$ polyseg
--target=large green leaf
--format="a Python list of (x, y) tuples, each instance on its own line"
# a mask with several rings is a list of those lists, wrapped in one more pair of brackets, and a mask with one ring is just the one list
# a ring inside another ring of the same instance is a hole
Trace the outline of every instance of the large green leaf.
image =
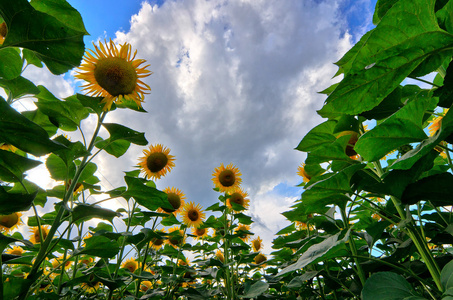
[(118, 254), (120, 248), (118, 243), (116, 240), (112, 240), (104, 236), (94, 236), (85, 240), (86, 246), (79, 250), (79, 249), (74, 252), (74, 255), (78, 255), (83, 254), (91, 255), (103, 258), (111, 258)]
[(426, 300), (426, 299), (416, 294), (411, 286), (402, 276), (392, 272), (380, 272), (372, 275), (368, 278), (363, 288), (362, 293), (362, 300), (403, 300), (405, 299), (409, 300)]
[(243, 295), (239, 295), (239, 298), (255, 298), (259, 296), (269, 289), (269, 283), (261, 281), (258, 281), (251, 285), (250, 288), (245, 290), (245, 294)]
[(346, 75), (339, 85), (326, 100), (326, 104), (319, 112), (322, 117), (333, 117), (343, 114), (355, 115), (370, 110), (376, 106), (388, 95), (423, 61), (433, 55), (437, 55), (453, 46), (453, 35), (441, 30), (438, 26), (434, 11), (435, 0), (400, 0), (392, 6), (375, 29), (368, 34), (360, 49), (355, 49), (356, 53), (346, 61), (342, 61), (340, 66)]
[(336, 234), (331, 236), (330, 236), (320, 243), (313, 245), (306, 250), (298, 260), (297, 262), (285, 268), (277, 274), (278, 276), (294, 271), (299, 270), (304, 267), (311, 264), (324, 260), (331, 259), (340, 256), (346, 255), (347, 253), (344, 243), (348, 240), (350, 232), (348, 230), (340, 240), (341, 231)]
[[(86, 33), (85, 28), (81, 27), (74, 29), (76, 23), (81, 24), (82, 20), (74, 10), (67, 10), (68, 4), (61, 1), (54, 1), (50, 2), (46, 1), (48, 4), (34, 4), (47, 13), (34, 9), (27, 0), (17, 0), (13, 1), (0, 1), (0, 12), (1, 16), (6, 22), (8, 29), (8, 33), (2, 47), (21, 47), (34, 51), (37, 57), (46, 64), (50, 71), (55, 74), (62, 74), (79, 65), (84, 53), (84, 46), (83, 37)], [(65, 12), (69, 14), (72, 20), (66, 20), (61, 11), (62, 6), (66, 6)], [(57, 18), (50, 14), (59, 15)]]
[(423, 117), (427, 109), (431, 104), (432, 98), (423, 98), (418, 101), (412, 101), (381, 123), (361, 136), (354, 147), (355, 151), (361, 155), (366, 161), (377, 161), (391, 151), (403, 145), (424, 140), (427, 137), (423, 129)]
[(168, 198), (166, 193), (158, 190), (156, 188), (150, 187), (144, 184), (141, 179), (129, 176), (125, 176), (125, 180), (128, 187), (127, 191), (122, 194), (123, 197), (133, 197), (137, 202), (139, 204), (147, 208), (152, 211), (156, 210), (160, 207), (164, 208), (173, 209), (172, 205), (168, 202)]
[(0, 49), (0, 79), (6, 80), (10, 80), (16, 78), (21, 74), (22, 70), (23, 62), (19, 53), (17, 49), (9, 48)]
[(0, 150), (0, 179), (9, 182), (18, 182), (22, 181), (24, 176), (25, 171), (29, 170), (41, 164), (41, 162), (29, 159), (25, 157), (21, 156), (9, 151), (4, 150)]
[(451, 189), (453, 185), (453, 174), (447, 172), (445, 173), (437, 174), (423, 178), (407, 186), (401, 198), (402, 203), (407, 204), (415, 204), (419, 201), (423, 200), (427, 201), (431, 201), (434, 206), (447, 206), (452, 204), (451, 197)]
[(73, 222), (77, 222), (81, 220), (86, 221), (93, 218), (97, 218), (107, 220), (113, 223), (113, 218), (121, 215), (114, 211), (107, 209), (101, 207), (96, 205), (82, 204), (78, 204), (73, 210), (72, 214)]
[(55, 150), (64, 148), (64, 146), (49, 139), (47, 132), (43, 128), (29, 120), (8, 105), (6, 101), (0, 96), (0, 141), (13, 145), (22, 150), (36, 156), (40, 156), (46, 154)]
[(318, 125), (309, 131), (302, 140), (296, 148), (297, 150), (307, 152), (312, 151), (316, 149), (321, 146), (334, 142), (337, 138), (333, 135), (333, 131), (337, 122), (333, 120), (329, 120)]
[(379, 23), (382, 18), (387, 12), (398, 0), (378, 0), (376, 4), (375, 11), (373, 17), (373, 22), (376, 26)]
[(6, 215), (9, 214), (20, 211), (25, 211), (29, 210), (38, 192), (38, 191), (31, 193), (11, 193), (6, 190), (3, 186), (0, 186), (0, 214)]
[(444, 290), (448, 290), (449, 288), (453, 288), (453, 261), (450, 261), (449, 263), (444, 266), (441, 272), (441, 278), (440, 276), (441, 283), (444, 289)]
[(110, 137), (109, 139), (111, 143), (112, 142), (118, 140), (126, 140), (134, 144), (139, 145), (145, 146), (149, 143), (148, 142), (144, 136), (144, 133), (138, 132), (131, 129), (122, 125), (113, 123), (103, 123), (102, 125), (109, 131)]
[(15, 78), (10, 80), (2, 79), (0, 79), (0, 86), (4, 88), (7, 92), (9, 97), (12, 99), (17, 99), (25, 95), (34, 95), (39, 93), (40, 92), (38, 88), (30, 81), (22, 76), (19, 76)]
[(78, 100), (76, 96), (67, 97), (64, 102), (57, 98), (43, 86), (38, 86), (40, 93), (36, 95), (38, 102), (34, 102), (40, 111), (47, 115), (52, 122), (63, 130), (72, 131), (76, 130), (80, 124), (81, 121), (89, 116), (89, 112)]

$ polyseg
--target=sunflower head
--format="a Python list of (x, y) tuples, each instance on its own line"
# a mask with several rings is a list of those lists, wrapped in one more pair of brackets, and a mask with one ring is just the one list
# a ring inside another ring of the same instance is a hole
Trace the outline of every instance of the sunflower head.
[(224, 262), (224, 256), (222, 252), (220, 251), (222, 250), (217, 250), (216, 253), (216, 258), (222, 262), (223, 264)]
[[(54, 258), (52, 262), (52, 266), (54, 269), (60, 266), (64, 261), (64, 257), (62, 254), (60, 257), (56, 258)], [(73, 261), (67, 260), (66, 261), (64, 264), (64, 268), (67, 269), (71, 266), (72, 262)]]
[(255, 264), (261, 264), (261, 266), (265, 266), (264, 265), (263, 263), (268, 260), (267, 259), (266, 256), (260, 253), (258, 254), (254, 257)]
[(0, 231), (4, 233), (8, 233), (15, 229), (22, 224), (23, 224), (20, 218), (23, 215), (19, 212), (17, 212), (7, 215), (0, 215)]
[(165, 147), (161, 144), (157, 144), (155, 145), (150, 145), (149, 150), (145, 150), (142, 152), (146, 155), (140, 158), (139, 166), (140, 166), (146, 178), (159, 179), (172, 169), (175, 166), (174, 161), (174, 156), (170, 155), (170, 149)]
[(75, 77), (87, 81), (87, 84), (83, 85), (83, 89), (94, 96), (104, 97), (102, 103), (105, 103), (104, 110), (110, 110), (111, 106), (113, 102), (121, 103), (123, 100), (130, 101), (134, 101), (140, 108), (145, 94), (152, 89), (140, 79), (152, 75), (152, 72), (146, 69), (149, 66), (139, 67), (147, 60), (139, 59), (135, 59), (136, 50), (132, 56), (131, 45), (127, 43), (117, 46), (111, 40), (108, 42), (100, 43), (99, 47), (93, 43), (95, 50), (90, 50), (85, 53), (84, 60), (79, 68)]
[(297, 170), (297, 174), (302, 177), (304, 182), (309, 182), (311, 178), (311, 176), (309, 176), (305, 170), (305, 164), (301, 164), (298, 168)]
[(432, 136), (441, 128), (442, 120), (445, 115), (448, 111), (448, 109), (444, 109), (442, 114), (434, 118), (433, 120), (429, 121), (430, 125), (428, 127), (429, 132), (430, 136)]
[(173, 228), (169, 228), (169, 233), (167, 241), (168, 244), (175, 248), (178, 247), (183, 246), (185, 242), (185, 241), (184, 231), (178, 228), (180, 227), (171, 227)]
[(170, 203), (173, 208), (173, 209), (164, 208), (160, 208), (163, 212), (176, 214), (179, 213), (185, 202), (186, 197), (182, 191), (178, 189), (173, 187), (171, 188), (168, 187), (163, 190), (167, 195), (169, 203)]
[(138, 262), (133, 258), (130, 258), (123, 262), (123, 263), (121, 267), (125, 269), (127, 269), (132, 273), (133, 273), (137, 270), (138, 266)]
[(218, 188), (220, 192), (225, 192), (230, 193), (235, 191), (239, 186), (242, 181), (241, 176), (239, 169), (232, 164), (230, 164), (225, 167), (222, 163), (219, 167), (214, 170), (213, 174), (213, 182), (216, 188)]
[(18, 149), (18, 148), (10, 144), (4, 143), (0, 146), (1, 151), (2, 150), (9, 151), (15, 153)]
[(197, 227), (193, 227), (192, 230), (193, 235), (197, 236), (196, 237), (196, 239), (202, 239), (208, 235), (208, 229), (206, 228)]
[(256, 239), (252, 240), (251, 245), (252, 243), (252, 247), (254, 252), (259, 252), (257, 251), (261, 250), (262, 246), (263, 246), (262, 242), (263, 242), (261, 238), (258, 236)]
[(250, 231), (250, 226), (242, 224), (239, 224), (235, 231), (235, 234), (238, 234), (238, 237), (244, 241), (248, 241), (249, 237), (249, 233), (246, 232), (249, 231)]
[(25, 251), (24, 249), (19, 246), (13, 246), (13, 248), (11, 249), (9, 249), (5, 252), (8, 254), (21, 256)]
[[(227, 206), (237, 212), (241, 211), (248, 208), (250, 199), (245, 198), (249, 195), (241, 189), (239, 188), (231, 194), (227, 199)], [(234, 206), (234, 208), (232, 203), (238, 204)]]
[(149, 281), (142, 281), (140, 284), (140, 290), (143, 292), (145, 292), (152, 288), (152, 283)]
[(0, 25), (0, 45), (2, 45), (7, 35), (8, 31), (7, 26), (5, 22), (2, 22)]
[(86, 256), (84, 258), (83, 256), (80, 260), (80, 263), (85, 265), (87, 266), (93, 262), (94, 261), (92, 257)]
[(190, 227), (199, 227), (202, 223), (205, 217), (205, 213), (203, 212), (201, 207), (198, 203), (196, 206), (193, 202), (189, 202), (184, 205), (182, 212), (183, 223)]
[[(30, 240), (33, 244), (37, 244), (42, 242), (41, 237), (39, 231), (39, 227), (34, 227), (30, 229), (30, 232), (32, 232), (32, 237), (31, 235)], [(41, 225), (42, 237), (44, 241), (46, 239), (50, 229), (49, 226), (45, 225), (43, 225), (42, 227)]]
[[(150, 246), (157, 250), (161, 248), (165, 241), (163, 238), (159, 238), (155, 237), (156, 238), (152, 238), (150, 242)], [(166, 230), (162, 229), (156, 232), (159, 234), (164, 234)]]

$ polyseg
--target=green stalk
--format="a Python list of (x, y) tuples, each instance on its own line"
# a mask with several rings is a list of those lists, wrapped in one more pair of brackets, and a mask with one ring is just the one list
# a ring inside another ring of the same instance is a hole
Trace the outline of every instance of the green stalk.
[(228, 214), (228, 209), (229, 208), (225, 207), (224, 214), (224, 235), (223, 239), (224, 253), (224, 263), (227, 267), (226, 269), (225, 286), (227, 293), (227, 298), (228, 300), (232, 300), (233, 298), (230, 285), (231, 286), (232, 285), (231, 281), (230, 272), (230, 268), (228, 264), (229, 262), (229, 242), (227, 238), (225, 238), (229, 233)]
[[(358, 255), (357, 250), (354, 239), (353, 238), (351, 234), (350, 233), (348, 238), (349, 242), (349, 245), (350, 249), (353, 254), (353, 258), (357, 269), (357, 273), (359, 277), (362, 286), (364, 286), (366, 279), (365, 273), (364, 272), (357, 257)], [(346, 214), (345, 209), (341, 208), (340, 209), (343, 221), (344, 224), (346, 229), (349, 230), (350, 228), (348, 220)]]
[[(406, 229), (409, 236), (415, 245), (419, 253), (423, 260), (426, 264), (429, 271), (439, 291), (443, 292), (443, 287), (440, 280), (440, 275), (441, 271), (434, 259), (431, 252), (427, 246), (426, 241), (421, 239), (420, 234), (415, 226), (414, 228), (413, 220), (409, 220), (411, 222), (406, 225)], [(390, 196), (390, 197), (400, 216), (403, 222), (408, 220), (406, 214), (401, 202), (395, 196)], [(378, 174), (381, 178), (384, 173), (381, 166), (379, 162), (373, 162), (373, 164), (376, 168)]]
[[(63, 201), (63, 205), (59, 207), (57, 214), (49, 232), (45, 240), (41, 244), (41, 246), (37, 256), (28, 276), (30, 278), (34, 278), (46, 256), (47, 250), (57, 230), (61, 224), (63, 215), (65, 210), (64, 206), (70, 198), (77, 182), (80, 176), (86, 165), (89, 155), (88, 153), (83, 159), (80, 165), (77, 169), (73, 179), (67, 192), (65, 193)], [(107, 113), (108, 112), (103, 112), (99, 118), (98, 122), (91, 141), (87, 151), (89, 154), (94, 147), (95, 141), (98, 134), (103, 121)], [(25, 291), (19, 295), (19, 300), (25, 299), (30, 291), (29, 290), (31, 283), (27, 287), (27, 291)]]

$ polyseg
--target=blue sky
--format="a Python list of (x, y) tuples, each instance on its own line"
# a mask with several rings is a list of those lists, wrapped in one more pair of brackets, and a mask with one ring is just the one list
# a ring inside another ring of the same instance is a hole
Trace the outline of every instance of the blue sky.
[[(188, 201), (194, 201), (206, 207), (216, 202), (219, 195), (212, 190), (211, 172), (222, 163), (233, 163), (241, 170), (244, 190), (248, 192), (251, 203), (248, 213), (255, 220), (251, 230), (264, 239), (266, 252), (270, 252), (273, 235), (288, 224), (279, 213), (287, 211), (303, 190), (296, 186), (302, 181), (296, 174), (297, 168), (306, 156), (294, 149), (307, 132), (323, 120), (314, 112), (321, 108), (325, 97), (317, 93), (340, 79), (331, 79), (337, 70), (334, 64), (372, 25), (371, 20), (376, 0), (326, 0), (244, 1), (234, 0), (143, 2), (139, 0), (69, 0), (70, 4), (80, 11), (90, 36), (85, 39), (88, 48), (92, 41), (111, 39), (119, 43), (129, 42), (137, 53), (137, 58), (145, 58), (154, 74), (146, 79), (152, 90), (143, 103), (148, 114), (119, 110), (109, 113), (107, 122), (117, 122), (143, 132), (151, 144), (161, 143), (171, 149), (171, 154), (176, 156), (176, 166), (168, 176), (157, 182), (158, 188), (177, 187), (185, 193)], [(96, 159), (103, 188), (107, 190), (124, 184), (123, 172), (133, 169), (145, 147), (132, 146), (126, 155), (117, 160), (105, 155)], [(37, 84), (43, 84), (60, 97), (68, 96), (79, 89), (78, 84), (67, 76), (55, 78), (44, 74), (42, 70), (29, 67), (26, 74)], [(108, 205), (115, 210), (122, 203), (115, 201)]]

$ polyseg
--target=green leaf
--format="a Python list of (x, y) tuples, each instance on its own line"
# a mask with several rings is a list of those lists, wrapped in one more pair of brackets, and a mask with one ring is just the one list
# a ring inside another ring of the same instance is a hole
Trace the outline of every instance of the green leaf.
[(171, 205), (168, 201), (167, 194), (152, 187), (146, 185), (139, 179), (134, 177), (124, 176), (125, 180), (128, 187), (127, 191), (123, 193), (122, 197), (132, 197), (141, 205), (152, 211), (156, 210), (160, 207), (164, 208), (173, 209)]
[(43, 12), (54, 17), (67, 26), (77, 31), (83, 32), (84, 34), (89, 35), (85, 28), (82, 18), (79, 12), (70, 5), (67, 1), (63, 0), (48, 0), (44, 1), (38, 0), (33, 0), (29, 3), (37, 10)]
[(47, 132), (48, 136), (51, 136), (55, 135), (58, 129), (54, 124), (52, 124), (47, 116), (38, 110), (35, 110), (31, 111), (23, 111), (22, 114), (24, 116), (31, 121), (35, 123), (41, 127)]
[(67, 181), (70, 177), (71, 179), (73, 174), (69, 174), (69, 168), (64, 161), (60, 157), (55, 154), (51, 153), (48, 157), (46, 161), (46, 166), (52, 178), (56, 180)]
[[(438, 26), (434, 11), (434, 0), (400, 0), (389, 10), (375, 29), (368, 34), (365, 40), (353, 57), (340, 65), (344, 70), (346, 75), (339, 85), (326, 100), (327, 104), (318, 113), (324, 117), (333, 117), (343, 114), (355, 115), (370, 110), (375, 107), (401, 83), (419, 64), (432, 55), (436, 55), (451, 47), (453, 43), (453, 35), (441, 30)], [(409, 24), (402, 27), (401, 24)]]
[(372, 275), (368, 278), (363, 288), (362, 293), (362, 300), (399, 300), (403, 299), (418, 300), (426, 300), (426, 298), (421, 297), (417, 295), (411, 286), (402, 276), (392, 272), (380, 272)]
[(28, 65), (29, 64), (34, 65), (37, 67), (42, 68), (43, 66), (42, 62), (41, 61), (37, 56), (36, 53), (27, 49), (22, 49), (23, 58), (26, 59)]
[[(80, 64), (84, 51), (84, 46), (83, 37), (86, 33), (84, 28), (73, 29), (65, 24), (69, 22), (72, 27), (75, 21), (74, 12), (68, 11), (74, 19), (70, 21), (67, 20), (63, 23), (53, 16), (36, 10), (31, 6), (27, 0), (17, 0), (13, 1), (0, 1), (0, 13), (7, 25), (8, 29), (8, 33), (2, 47), (20, 47), (28, 49), (35, 52), (36, 56), (45, 63), (48, 68), (52, 73), (57, 75), (65, 73)], [(65, 18), (60, 14), (60, 18)]]
[(4, 250), (9, 244), (19, 242), (25, 245), (30, 247), (34, 245), (30, 242), (25, 240), (22, 240), (18, 239), (3, 235), (4, 234), (0, 233), (0, 251), (2, 254)]
[(444, 290), (448, 290), (449, 288), (453, 288), (453, 261), (450, 261), (449, 263), (444, 266), (441, 272), (440, 279), (442, 285), (444, 289)]
[(93, 218), (97, 218), (107, 220), (113, 223), (113, 218), (121, 216), (120, 214), (114, 211), (107, 209), (101, 207), (96, 205), (83, 204), (79, 204), (73, 209), (72, 214), (73, 222), (78, 222), (82, 220), (85, 221), (89, 220)]
[(119, 124), (109, 123), (103, 123), (102, 125), (109, 131), (110, 137), (111, 138), (109, 138), (111, 142), (118, 140), (126, 140), (134, 144), (139, 145), (145, 146), (149, 143), (148, 142), (144, 136), (144, 133), (138, 132)]
[(89, 116), (88, 110), (78, 101), (76, 96), (67, 97), (64, 102), (57, 98), (44, 87), (45, 86), (38, 86), (40, 93), (36, 95), (38, 102), (34, 102), (40, 111), (47, 115), (52, 122), (63, 130), (70, 131), (76, 131), (81, 121)]
[[(74, 142), (69, 141), (67, 138), (62, 135), (61, 135), (57, 137), (53, 140), (67, 147), (61, 150), (54, 151), (54, 154), (61, 158), (65, 164), (65, 165), (69, 167), (69, 166), (73, 165), (74, 160), (89, 154), (89, 153), (85, 147), (80, 141)], [(95, 172), (97, 168), (93, 171), (93, 173)]]
[(297, 150), (307, 152), (312, 151), (320, 147), (325, 145), (330, 144), (336, 140), (336, 138), (333, 134), (333, 131), (336, 125), (337, 121), (333, 120), (329, 120), (325, 122), (318, 125), (309, 131), (296, 148)]
[(41, 156), (53, 151), (64, 148), (64, 146), (50, 140), (48, 134), (43, 128), (29, 120), (8, 105), (6, 101), (0, 96), (0, 111), (2, 112), (0, 115), (0, 141), (10, 144), (24, 151), (32, 154), (36, 156)]
[(21, 211), (25, 211), (29, 210), (38, 192), (36, 191), (30, 194), (26, 193), (10, 193), (2, 186), (0, 186), (0, 214), (7, 215), (16, 212)]
[(436, 16), (440, 27), (445, 30), (452, 34), (453, 34), (453, 5), (452, 1), (448, 1), (442, 8), (436, 12)]
[(17, 182), (16, 182), (12, 188), (7, 191), (10, 193), (17, 193), (26, 194), (37, 193), (35, 198), (33, 201), (34, 204), (43, 207), (47, 201), (47, 194), (45, 190), (44, 190), (36, 184), (27, 180), (23, 180), (21, 183)]
[(8, 80), (4, 79), (0, 79), (0, 86), (6, 89), (8, 96), (12, 99), (17, 99), (25, 95), (35, 95), (39, 93), (40, 92), (38, 88), (30, 81), (22, 76), (18, 76), (18, 77)]
[(100, 102), (105, 98), (103, 97), (92, 97), (80, 94), (76, 94), (77, 98), (84, 107), (92, 109), (96, 114), (100, 115), (103, 111), (104, 104)]
[(85, 247), (80, 250), (78, 248), (74, 253), (74, 255), (78, 255), (83, 254), (91, 255), (103, 258), (111, 258), (118, 254), (120, 248), (118, 243), (116, 240), (112, 240), (104, 236), (94, 236), (84, 240), (86, 245)]
[(451, 205), (451, 188), (453, 185), (453, 174), (447, 172), (445, 173), (437, 174), (423, 178), (407, 186), (401, 198), (401, 202), (405, 204), (415, 204), (419, 201), (423, 200), (426, 201), (430, 201), (435, 207), (442, 206)]
[(110, 138), (104, 140), (100, 137), (98, 137), (97, 136), (95, 145), (97, 148), (105, 150), (108, 153), (118, 158), (125, 154), (129, 148), (130, 146), (130, 142), (126, 140), (117, 140), (113, 141), (112, 142)]
[(354, 150), (362, 156), (366, 161), (375, 161), (380, 159), (393, 150), (401, 146), (414, 142), (419, 142), (423, 140), (427, 137), (422, 127), (425, 110), (430, 106), (431, 98), (426, 98), (419, 101), (412, 101), (397, 112), (372, 129), (361, 136), (354, 147)]
[(379, 23), (382, 18), (387, 12), (398, 0), (378, 0), (376, 4), (375, 11), (373, 17), (373, 22), (376, 26)]
[(11, 48), (0, 49), (0, 78), (6, 80), (10, 80), (20, 76), (22, 70), (23, 62), (21, 57), (17, 49)]
[(300, 269), (306, 266), (317, 262), (334, 258), (340, 256), (345, 255), (347, 252), (344, 243), (348, 240), (349, 236), (349, 231), (345, 232), (345, 233), (343, 238), (339, 239), (342, 232), (339, 232), (336, 234), (328, 237), (323, 241), (308, 248), (302, 255), (297, 262), (287, 267), (286, 267), (276, 275), (279, 276)]
[(257, 281), (252, 285), (250, 287), (246, 292), (244, 295), (241, 295), (238, 297), (243, 298), (255, 298), (259, 296), (269, 289), (269, 284), (266, 282), (261, 281)]
[(10, 182), (17, 182), (22, 181), (24, 176), (24, 172), (33, 168), (41, 164), (41, 162), (29, 159), (25, 157), (21, 156), (9, 151), (4, 150), (0, 150), (0, 179)]
[(384, 119), (390, 116), (404, 106), (402, 102), (401, 103), (402, 97), (402, 88), (398, 86), (395, 90), (386, 97), (384, 99), (381, 103), (369, 111), (364, 112), (359, 115), (362, 116), (370, 120), (373, 119), (379, 120)]

